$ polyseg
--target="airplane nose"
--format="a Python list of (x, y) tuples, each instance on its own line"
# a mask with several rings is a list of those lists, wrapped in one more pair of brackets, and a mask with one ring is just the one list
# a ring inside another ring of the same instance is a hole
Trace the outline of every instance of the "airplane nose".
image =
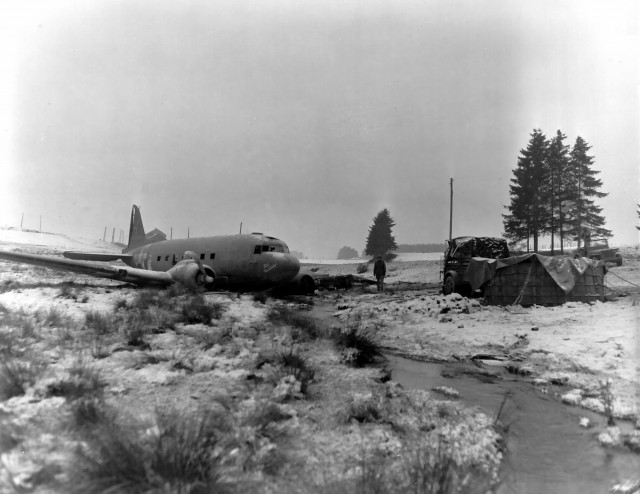
[(278, 269), (274, 270), (274, 282), (284, 282), (288, 281), (297, 275), (299, 271), (300, 267), (299, 261), (296, 257), (289, 254), (285, 254), (282, 259), (279, 260), (278, 265)]

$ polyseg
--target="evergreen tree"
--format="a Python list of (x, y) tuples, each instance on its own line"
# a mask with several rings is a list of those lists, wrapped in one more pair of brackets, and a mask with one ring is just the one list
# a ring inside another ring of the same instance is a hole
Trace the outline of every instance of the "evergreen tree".
[[(637, 212), (639, 219), (640, 217), (640, 204), (638, 204), (638, 208)], [(637, 229), (640, 230), (640, 226), (636, 226)]]
[(550, 234), (551, 240), (551, 255), (554, 255), (555, 244), (554, 241), (556, 236), (559, 236), (560, 242), (560, 251), (563, 252), (564, 227), (565, 217), (563, 206), (572, 198), (569, 192), (573, 189), (570, 185), (569, 163), (568, 153), (569, 147), (562, 142), (567, 138), (559, 129), (554, 137), (549, 143), (545, 162), (546, 170), (547, 180), (543, 182), (544, 200), (548, 207), (546, 231)]
[(521, 150), (517, 165), (513, 172), (514, 176), (511, 180), (510, 190), (511, 204), (507, 207), (509, 214), (503, 215), (504, 235), (513, 242), (527, 240), (527, 251), (530, 251), (529, 239), (533, 237), (533, 250), (537, 253), (539, 236), (544, 234), (546, 221), (548, 217), (547, 208), (543, 194), (545, 181), (547, 177), (546, 157), (549, 144), (545, 136), (540, 129), (533, 129), (527, 149)]
[(612, 232), (604, 227), (605, 219), (602, 215), (602, 208), (595, 203), (594, 198), (604, 198), (609, 194), (598, 191), (602, 185), (602, 181), (596, 177), (600, 172), (592, 169), (593, 157), (587, 154), (591, 147), (582, 138), (578, 136), (569, 156), (569, 174), (571, 178), (571, 214), (567, 222), (567, 234), (578, 241), (579, 248), (584, 233), (588, 231), (593, 237), (610, 237)]
[(372, 225), (369, 229), (364, 255), (374, 255), (372, 256), (384, 255), (393, 250), (397, 249), (397, 245), (392, 234), (392, 229), (395, 223), (391, 217), (389, 211), (385, 208), (379, 212), (374, 219)]

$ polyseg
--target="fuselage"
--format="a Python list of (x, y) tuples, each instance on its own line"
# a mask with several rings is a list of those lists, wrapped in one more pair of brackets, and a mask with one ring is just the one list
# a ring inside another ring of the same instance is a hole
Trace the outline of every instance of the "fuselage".
[(185, 252), (193, 252), (199, 261), (213, 270), (216, 277), (226, 277), (230, 287), (242, 288), (244, 286), (255, 288), (268, 288), (290, 282), (298, 273), (300, 266), (298, 259), (290, 253), (286, 244), (281, 240), (260, 234), (240, 234), (232, 235), (172, 240), (166, 240), (122, 251), (132, 257), (124, 261), (132, 267), (156, 271), (167, 271), (182, 259)]

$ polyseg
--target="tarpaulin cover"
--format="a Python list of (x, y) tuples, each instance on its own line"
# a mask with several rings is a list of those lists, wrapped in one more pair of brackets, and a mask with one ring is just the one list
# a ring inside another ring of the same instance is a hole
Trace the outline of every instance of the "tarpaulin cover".
[(496, 271), (509, 266), (527, 261), (534, 262), (531, 258), (535, 257), (557, 284), (565, 293), (569, 293), (574, 287), (578, 279), (583, 276), (587, 268), (600, 262), (582, 258), (573, 259), (565, 257), (557, 257), (545, 256), (533, 253), (510, 257), (502, 259), (472, 258), (463, 278), (469, 283), (474, 291), (495, 277)]

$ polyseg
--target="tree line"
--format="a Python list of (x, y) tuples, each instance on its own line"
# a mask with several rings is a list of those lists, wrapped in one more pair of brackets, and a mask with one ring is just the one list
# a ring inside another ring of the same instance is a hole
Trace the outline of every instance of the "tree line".
[(580, 241), (591, 236), (610, 237), (612, 232), (604, 227), (605, 219), (602, 214), (602, 208), (594, 201), (608, 195), (600, 190), (602, 182), (597, 176), (600, 172), (593, 168), (594, 157), (587, 154), (592, 147), (579, 135), (573, 146), (565, 145), (566, 136), (559, 129), (553, 138), (548, 139), (540, 129), (534, 129), (526, 149), (521, 150), (509, 189), (511, 203), (506, 207), (508, 214), (503, 214), (504, 236), (514, 243), (526, 242), (527, 251), (531, 250), (530, 240), (534, 252), (538, 251), (539, 238), (549, 235), (551, 240), (551, 253), (555, 250), (554, 240), (558, 238), (560, 252), (564, 252), (564, 240)]

